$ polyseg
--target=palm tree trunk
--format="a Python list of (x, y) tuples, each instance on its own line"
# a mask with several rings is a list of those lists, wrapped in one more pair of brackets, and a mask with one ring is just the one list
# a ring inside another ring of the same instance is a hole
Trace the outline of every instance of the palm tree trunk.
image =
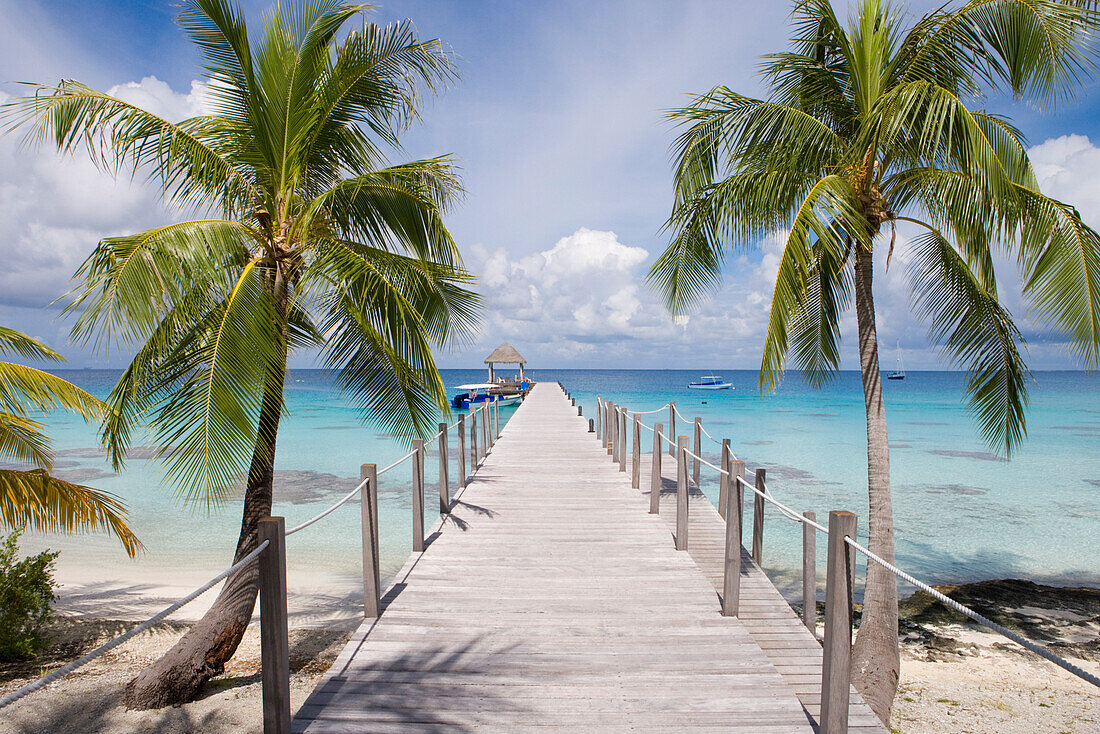
[[(872, 290), (873, 274), (872, 250), (856, 244), (855, 294), (861, 374), (866, 410), (869, 512), (868, 521), (870, 550), (891, 563), (894, 559), (894, 542), (887, 428), (878, 353), (874, 303)], [(873, 562), (868, 562), (862, 619), (853, 650), (852, 663), (853, 681), (865, 700), (884, 723), (888, 721), (899, 678), (900, 660), (898, 641), (898, 608), (896, 579), (892, 573)]]
[[(251, 562), (229, 576), (214, 603), (202, 618), (162, 657), (132, 679), (126, 686), (125, 701), (126, 708), (149, 709), (179, 704), (192, 700), (208, 680), (224, 671), (224, 665), (234, 654), (252, 617), (258, 590), (258, 566)], [(286, 359), (287, 287), (281, 273), (276, 273), (273, 284), (276, 308), (280, 318), (283, 337), (281, 369), (272, 372), (266, 380), (258, 423), (258, 440), (252, 459), (245, 492), (241, 530), (234, 557), (234, 564), (256, 548), (259, 521), (271, 514), (273, 495), (273, 478), (277, 431), (282, 410)]]

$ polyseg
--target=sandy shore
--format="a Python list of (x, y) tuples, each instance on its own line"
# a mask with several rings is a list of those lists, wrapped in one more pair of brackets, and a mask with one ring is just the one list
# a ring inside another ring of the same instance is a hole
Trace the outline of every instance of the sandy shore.
[[(1100, 691), (999, 636), (956, 621), (941, 610), (911, 599), (903, 605), (902, 674), (890, 727), (900, 734), (944, 734), (951, 732), (1045, 734), (1100, 732)], [(169, 648), (188, 627), (179, 621), (161, 625), (140, 635), (50, 687), (25, 698), (0, 714), (0, 732), (26, 734), (41, 732), (260, 732), (259, 631), (254, 623), (224, 674), (213, 680), (196, 702), (157, 711), (126, 711), (121, 704), (125, 682)], [(957, 587), (953, 593), (980, 607), (1014, 593), (1018, 607), (1000, 610), (1002, 619), (1053, 645), (1080, 666), (1100, 675), (1100, 610), (1092, 607), (1100, 592), (1035, 587), (1024, 600), (1018, 581)], [(174, 589), (160, 586), (147, 596), (127, 587), (97, 584), (98, 590), (69, 588), (59, 607), (71, 615), (56, 620), (50, 649), (33, 661), (0, 667), (0, 693), (10, 692), (133, 626), (135, 621), (109, 621), (105, 611), (132, 610), (158, 609)], [(310, 595), (300, 588), (295, 595), (290, 643), (292, 711), (297, 709), (335, 658), (360, 619), (361, 608), (354, 594), (330, 591)], [(97, 616), (95, 598), (101, 605)]]

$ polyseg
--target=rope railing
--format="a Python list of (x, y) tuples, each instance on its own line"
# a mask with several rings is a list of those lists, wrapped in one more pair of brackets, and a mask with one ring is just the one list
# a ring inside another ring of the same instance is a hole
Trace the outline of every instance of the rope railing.
[(870, 560), (885, 568), (901, 579), (919, 588), (950, 608), (995, 631), (1095, 686), (1100, 687), (1100, 678), (1082, 669), (1043, 647), (1017, 634), (949, 597), (883, 559), (850, 537), (845, 536), (844, 540), (849, 546), (863, 554)]
[[(286, 531), (286, 535), (289, 536), (302, 530), (322, 519), (333, 512), (341, 506), (349, 501), (362, 490), (369, 480), (365, 479), (346, 495), (338, 501), (325, 510), (306, 521)], [(385, 468), (378, 471), (376, 475), (380, 476), (417, 454), (415, 449)], [(442, 432), (436, 436), (437, 439)]]
[[(373, 557), (376, 562), (367, 564), (373, 567), (373, 600), (365, 587), (365, 615), (376, 616), (380, 613), (377, 532), (377, 478), (419, 454), (420, 458), (414, 468), (414, 510), (418, 505), (422, 514), (424, 473), (423, 460), (425, 444), (441, 439), (447, 431), (461, 425), (464, 417), (446, 427), (441, 422), (439, 431), (429, 439), (414, 441), (416, 448), (382, 469), (375, 471), (373, 465), (363, 465), (363, 480), (334, 504), (293, 528), (283, 531), (283, 518), (266, 518), (260, 521), (258, 546), (240, 560), (201, 586), (135, 627), (101, 645), (87, 654), (1, 698), (1, 709), (44, 687), (101, 656), (151, 627), (189, 603), (237, 570), (254, 561), (267, 549), (269, 554), (260, 559), (261, 647), (279, 646), (271, 639), (286, 636), (285, 561), (285, 538), (309, 527), (331, 514), (371, 485), (371, 497), (364, 496), (364, 503), (373, 507), (364, 509), (364, 558)], [(274, 680), (283, 677), (269, 672), (265, 662), (263, 672), (265, 729), (270, 714), (277, 720), (277, 731), (289, 731), (289, 680)], [(448, 511), (450, 493), (445, 472), (440, 473), (441, 512)], [(271, 698), (281, 700), (282, 711), (268, 711), (268, 685), (281, 689), (282, 693)], [(440, 440), (440, 460), (446, 463), (448, 451), (445, 440)], [(463, 465), (464, 437), (459, 437), (460, 469)], [(417, 522), (414, 516), (414, 550), (417, 545)], [(273, 663), (274, 669), (287, 668), (287, 662)], [(365, 586), (370, 573), (365, 568)], [(421, 546), (423, 531), (422, 526), (419, 530)], [(482, 458), (488, 447), (482, 446)], [(464, 477), (459, 489), (465, 486)]]
[(59, 679), (108, 652), (138, 634), (148, 629), (163, 619), (192, 601), (235, 571), (253, 561), (270, 543), (265, 540), (246, 556), (195, 590), (137, 626), (105, 643), (85, 655), (17, 690), (0, 699), (0, 709), (5, 707)]
[[(1100, 677), (1086, 671), (1038, 644), (1010, 630), (951, 598), (877, 555), (848, 535), (844, 535), (844, 540), (847, 545), (864, 555), (867, 559), (880, 565), (900, 579), (925, 592), (949, 608), (996, 632), (1091, 684), (1100, 687)], [(761, 475), (756, 478), (760, 486), (750, 483), (744, 476), (735, 475), (713, 464), (689, 449), (683, 448), (684, 453), (722, 475), (735, 478), (739, 487), (746, 487), (765, 502), (774, 505), (782, 515), (829, 537), (829, 529), (812, 518), (799, 513), (774, 497)], [(680, 449), (671, 438), (639, 421), (640, 426), (655, 434), (672, 447)], [(686, 422), (690, 420), (676, 408), (672, 407), (676, 414)], [(700, 426), (701, 432), (716, 443), (722, 445)]]

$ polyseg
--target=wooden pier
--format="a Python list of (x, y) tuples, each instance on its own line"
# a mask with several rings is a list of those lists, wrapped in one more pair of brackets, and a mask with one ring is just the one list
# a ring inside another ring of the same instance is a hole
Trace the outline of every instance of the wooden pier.
[[(686, 553), (675, 550), (675, 460), (665, 455), (659, 514), (650, 514), (649, 468), (639, 460), (636, 484), (632, 458), (614, 462), (556, 384), (537, 384), (453, 502), (450, 511), (429, 531), (424, 552), (413, 554), (382, 599), (382, 616), (366, 620), (294, 718), (295, 732), (520, 731), (673, 731), (693, 729), (767, 733), (816, 731), (821, 681), (821, 647), (754, 563), (743, 555), (740, 617), (721, 615), (724, 523), (700, 492), (690, 494), (690, 541)], [(849, 717), (851, 730), (886, 732), (854, 693)]]

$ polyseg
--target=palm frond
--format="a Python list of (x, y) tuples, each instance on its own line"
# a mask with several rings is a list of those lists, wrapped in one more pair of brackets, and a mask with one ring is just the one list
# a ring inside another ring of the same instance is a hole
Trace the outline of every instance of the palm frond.
[(203, 119), (173, 123), (117, 98), (72, 80), (65, 80), (52, 87), (39, 87), (33, 96), (10, 99), (0, 106), (0, 130), (11, 131), (26, 128), (28, 139), (35, 142), (49, 142), (61, 153), (72, 153), (84, 148), (92, 161), (103, 170), (115, 174), (128, 165), (134, 172), (144, 170), (150, 181), (158, 185), (167, 200), (182, 206), (206, 205), (220, 207), (223, 212), (231, 212), (257, 196), (247, 172), (238, 169), (202, 139), (207, 124)]
[(201, 283), (214, 290), (226, 281), (232, 266), (239, 266), (248, 261), (250, 247), (258, 245), (259, 235), (241, 222), (221, 220), (197, 220), (166, 225), (133, 235), (104, 238), (76, 273), (83, 282), (73, 301), (65, 310), (65, 314), (79, 313), (72, 330), (73, 338), (85, 342), (94, 339), (110, 344), (128, 345), (149, 338), (164, 315), (189, 296)]
[(265, 385), (272, 374), (283, 374), (286, 357), (284, 335), (280, 331), (270, 282), (271, 274), (254, 262), (246, 266), (225, 301), (190, 328), (160, 366), (155, 392), (171, 394), (156, 410), (154, 428), (166, 462), (166, 470), (178, 483), (177, 491), (185, 500), (213, 506), (225, 501), (250, 466), (258, 435), (258, 420)]
[(47, 471), (51, 468), (54, 456), (48, 439), (42, 431), (43, 425), (24, 416), (0, 412), (0, 458), (33, 465)]
[(50, 476), (45, 470), (20, 471), (0, 469), (0, 523), (10, 529), (19, 529), (28, 526), (38, 531), (68, 533), (92, 531), (103, 531), (118, 539), (129, 556), (134, 557), (144, 547), (126, 523), (124, 507), (117, 497), (91, 488), (66, 482)]
[(1023, 201), (1018, 262), (1024, 276), (1024, 295), (1035, 315), (1068, 336), (1073, 350), (1087, 367), (1094, 368), (1100, 361), (1100, 234), (1083, 223), (1079, 212), (1071, 206), (1020, 186), (1017, 193)]
[(910, 263), (911, 293), (915, 308), (929, 320), (931, 337), (940, 344), (953, 361), (964, 366), (968, 374), (968, 402), (978, 422), (982, 435), (991, 447), (1009, 454), (1018, 446), (1026, 434), (1027, 385), (1029, 374), (1018, 349), (1020, 334), (1009, 313), (998, 301), (995, 293), (986, 290), (962, 257), (938, 231), (931, 230), (913, 241), (913, 258)]
[(11, 328), (0, 326), (0, 354), (16, 354), (26, 359), (30, 359), (54, 362), (61, 362), (65, 359), (55, 351), (41, 342)]
[(39, 369), (12, 363), (0, 362), (0, 411), (24, 416), (28, 409), (48, 411), (60, 408), (72, 411), (91, 421), (99, 421), (110, 411), (105, 404), (86, 391), (61, 378)]

